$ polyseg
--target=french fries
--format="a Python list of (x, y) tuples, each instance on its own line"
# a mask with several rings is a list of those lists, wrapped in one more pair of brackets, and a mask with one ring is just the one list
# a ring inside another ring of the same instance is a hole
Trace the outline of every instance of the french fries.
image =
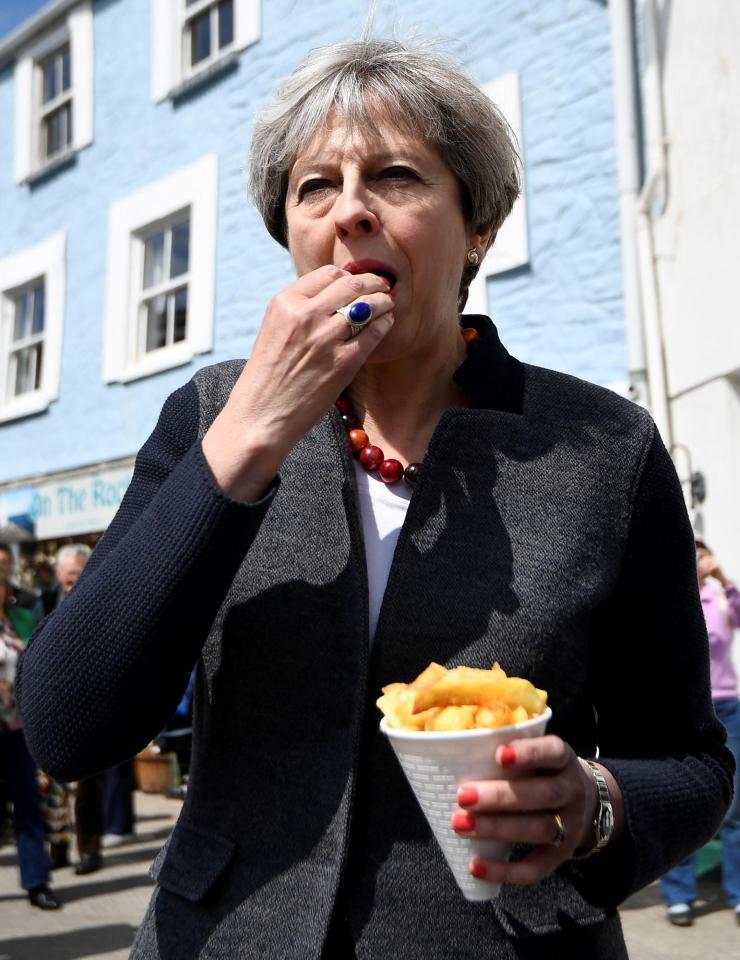
[(377, 700), (377, 704), (390, 728), (418, 731), (449, 731), (482, 728), (495, 728), (525, 721), (541, 714), (546, 709), (547, 692), (536, 688), (528, 680), (517, 677), (508, 677), (496, 662), (490, 670), (462, 666), (449, 669), (433, 661), (412, 683), (393, 683), (383, 687), (383, 695)]

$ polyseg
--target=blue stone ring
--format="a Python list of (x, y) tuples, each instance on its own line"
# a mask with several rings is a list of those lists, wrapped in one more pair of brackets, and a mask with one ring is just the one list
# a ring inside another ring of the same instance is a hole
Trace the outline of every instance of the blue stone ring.
[(364, 328), (372, 316), (372, 308), (369, 303), (362, 301), (358, 301), (350, 305), (338, 308), (336, 312), (341, 314), (345, 319), (350, 329), (349, 339), (356, 337)]

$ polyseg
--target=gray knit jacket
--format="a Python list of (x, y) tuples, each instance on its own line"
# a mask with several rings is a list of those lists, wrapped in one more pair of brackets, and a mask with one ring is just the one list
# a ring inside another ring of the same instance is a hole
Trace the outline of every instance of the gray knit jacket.
[[(485, 335), (455, 376), (474, 406), (446, 411), (434, 432), (396, 549), (376, 634), (369, 645), (366, 567), (351, 455), (337, 411), (332, 410), (297, 444), (264, 499), (251, 505), (232, 502), (214, 487), (199, 442), (227, 398), (243, 366), (237, 361), (206, 368), (168, 399), (153, 434), (139, 453), (131, 488), (73, 593), (38, 630), (21, 662), (17, 690), (29, 745), (42, 769), (73, 780), (131, 756), (157, 734), (172, 714), (197, 661), (192, 776), (179, 824), (154, 865), (157, 887), (133, 949), (135, 959), (266, 958), (305, 960), (333, 953), (325, 944), (329, 927), (355, 943), (356, 956), (367, 960), (562, 957), (604, 960), (626, 956), (615, 905), (712, 837), (730, 802), (733, 766), (711, 704), (706, 636), (698, 594), (692, 533), (672, 464), (646, 411), (599, 387), (510, 358), (488, 319), (465, 317)], [(375, 700), (385, 682), (411, 679), (431, 660), (488, 667), (493, 662), (549, 691), (551, 727), (583, 757), (598, 755), (624, 791), (627, 835), (588, 860), (568, 863), (534, 887), (506, 887), (493, 903), (468, 903), (460, 894), (385, 738), (379, 735)]]

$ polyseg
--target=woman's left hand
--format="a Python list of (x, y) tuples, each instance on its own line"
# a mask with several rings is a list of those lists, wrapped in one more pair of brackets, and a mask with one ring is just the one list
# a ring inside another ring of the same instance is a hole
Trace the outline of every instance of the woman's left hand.
[[(590, 847), (593, 841), (593, 825), (598, 799), (593, 775), (585, 770), (572, 748), (557, 735), (539, 737), (514, 741), (497, 749), (496, 761), (506, 772), (503, 779), (474, 781), (463, 784), (458, 791), (459, 809), (453, 814), (452, 827), (460, 836), (534, 845), (532, 850), (520, 863), (474, 858), (470, 867), (471, 874), (494, 883), (531, 884), (542, 879), (571, 857), (578, 846)], [(556, 815), (560, 818), (565, 832), (563, 837)]]

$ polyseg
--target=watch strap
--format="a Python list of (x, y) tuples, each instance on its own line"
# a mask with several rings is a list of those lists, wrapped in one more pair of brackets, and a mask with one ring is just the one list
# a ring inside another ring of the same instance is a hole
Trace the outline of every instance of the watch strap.
[(583, 847), (575, 849), (572, 859), (584, 859), (590, 857), (604, 848), (612, 837), (614, 823), (612, 803), (607, 783), (598, 765), (590, 760), (578, 758), (584, 769), (590, 773), (596, 785), (598, 797), (598, 804), (592, 827), (593, 831), (593, 841), (591, 847)]

